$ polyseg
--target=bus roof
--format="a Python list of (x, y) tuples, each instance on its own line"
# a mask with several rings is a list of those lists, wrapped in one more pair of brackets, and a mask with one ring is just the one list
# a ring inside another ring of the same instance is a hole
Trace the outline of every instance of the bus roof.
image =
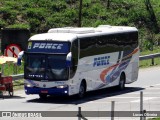
[(72, 41), (77, 38), (81, 38), (85, 37), (94, 36), (110, 34), (122, 33), (131, 32), (135, 32), (133, 31), (137, 32), (138, 31), (137, 28), (133, 27), (121, 26), (115, 26), (105, 25), (101, 25), (95, 28), (91, 27), (84, 27), (80, 28), (74, 27), (55, 28), (50, 29), (48, 32), (49, 33), (38, 34), (33, 36), (28, 40), (31, 41), (43, 41), (41, 40), (46, 41), (44, 40), (49, 41)]

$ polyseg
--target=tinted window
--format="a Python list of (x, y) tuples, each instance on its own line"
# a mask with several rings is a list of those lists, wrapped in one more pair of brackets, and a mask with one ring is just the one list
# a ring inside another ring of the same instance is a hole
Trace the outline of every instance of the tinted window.
[(93, 37), (87, 37), (89, 38), (84, 38), (80, 39), (80, 58), (87, 56), (91, 56), (97, 54), (96, 51), (96, 44), (97, 38), (95, 37), (91, 38)]
[(127, 33), (120, 33), (108, 35), (104, 35), (92, 37), (81, 38), (80, 41), (80, 58), (87, 56), (90, 56), (95, 55), (108, 53), (113, 52), (128, 50), (132, 50), (136, 48), (138, 45), (138, 33), (136, 32), (129, 32)]
[(44, 79), (45, 73), (45, 65), (46, 61), (45, 60), (45, 56), (43, 55), (33, 54), (29, 54), (31, 55), (27, 55), (25, 58), (25, 78), (30, 79)]
[(46, 74), (46, 79), (53, 80), (63, 80), (67, 79), (68, 74), (68, 70), (66, 66), (66, 55), (47, 55), (47, 59), (46, 57), (47, 63), (46, 62), (47, 66), (46, 69), (47, 67)]
[(75, 74), (77, 68), (78, 60), (78, 56), (79, 58), (78, 53), (78, 39), (74, 40), (76, 41), (73, 41), (71, 49), (72, 53), (72, 67), (70, 69), (70, 78), (72, 78)]

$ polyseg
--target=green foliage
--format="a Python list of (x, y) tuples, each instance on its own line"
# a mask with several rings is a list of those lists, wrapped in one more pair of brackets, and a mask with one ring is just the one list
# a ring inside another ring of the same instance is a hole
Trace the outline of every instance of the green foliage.
[[(1, 0), (0, 5), (0, 27), (5, 28), (5, 27), (18, 28), (30, 28), (31, 33), (38, 33), (46, 31), (51, 28), (55, 27), (76, 26), (78, 25), (79, 7), (79, 0)], [(153, 24), (150, 13), (146, 8), (147, 8), (144, 0), (111, 0), (108, 8), (107, 0), (83, 0), (82, 13), (82, 26), (86, 26), (95, 27), (101, 24), (119, 25), (130, 26), (136, 26), (139, 30), (139, 39), (140, 47), (141, 51), (150, 49), (150, 47), (152, 44), (155, 46), (160, 45), (160, 35), (154, 32)], [(153, 11), (156, 17), (158, 26), (159, 28), (160, 22), (160, 18), (159, 14), (160, 8), (160, 1), (154, 0), (150, 0), (151, 4), (153, 7)], [(153, 43), (148, 39), (148, 33), (154, 34)]]
[(8, 27), (11, 28), (15, 28), (28, 29), (30, 27), (28, 26), (30, 25), (26, 24), (21, 23), (23, 24), (19, 23), (21, 24), (16, 23), (18, 24), (9, 25)]
[(3, 70), (3, 75), (6, 76), (16, 74), (24, 73), (24, 69), (23, 71), (24, 67), (24, 63), (23, 61), (21, 66), (17, 66), (15, 63), (9, 62), (7, 63), (6, 63), (2, 65), (0, 65), (0, 71), (2, 72)]
[(160, 118), (150, 118), (152, 119), (147, 119), (150, 120), (160, 120)]
[(140, 55), (146, 55), (155, 53), (159, 53), (160, 49), (160, 46), (154, 46), (153, 51), (147, 50), (141, 52)]
[(47, 13), (45, 9), (43, 8), (28, 8), (26, 11), (26, 18), (35, 18), (41, 21), (43, 21), (45, 18), (46, 14), (43, 13)]
[(20, 79), (20, 80), (13, 81), (13, 86), (15, 91), (16, 90), (23, 89), (24, 87), (24, 79)]
[(117, 25), (128, 26), (128, 19), (126, 18), (121, 17), (120, 19), (119, 17), (115, 24)]
[[(0, 28), (7, 28), (5, 27), (13, 28), (30, 28), (31, 34), (44, 32), (51, 28), (70, 26), (77, 26), (78, 24), (79, 4), (79, 0), (0, 0)], [(141, 55), (154, 53), (160, 51), (160, 34), (156, 33), (153, 26), (153, 22), (151, 18), (150, 12), (145, 8), (147, 8), (144, 0), (110, 0), (110, 4), (108, 8), (107, 0), (83, 0), (82, 13), (82, 26), (87, 27), (87, 26), (92, 27), (97, 27), (98, 25), (105, 24), (125, 26), (133, 26), (138, 28), (139, 32), (139, 44), (141, 52)], [(153, 11), (155, 15), (157, 20), (158, 28), (160, 28), (160, 18), (159, 14), (160, 8), (160, 0), (149, 0), (153, 8)], [(140, 63), (142, 67), (143, 66), (149, 66), (150, 62), (145, 61)], [(9, 71), (9, 73), (13, 73), (14, 66), (11, 65), (10, 68), (4, 71)], [(23, 72), (23, 68), (19, 71)], [(158, 59), (155, 61), (158, 62)], [(151, 51), (152, 49), (153, 47), (153, 51)]]
[(16, 19), (16, 17), (17, 11), (13, 10), (9, 7), (1, 7), (0, 10), (2, 20), (6, 21), (8, 24), (14, 23)]
[(29, 18), (29, 21), (28, 19), (30, 26), (30, 30), (36, 32), (38, 32), (40, 26), (40, 22), (41, 23), (39, 19), (33, 18)]
[(0, 27), (2, 27), (6, 25), (6, 22), (4, 20), (0, 19)]
[[(147, 50), (144, 51), (140, 53), (141, 57), (143, 55), (153, 54), (154, 53), (159, 53), (160, 49), (160, 46), (155, 47), (155, 45), (153, 51)], [(150, 58), (149, 60), (144, 60), (139, 62), (141, 63), (139, 65), (142, 69), (144, 67), (148, 67), (153, 66), (152, 64), (152, 60)], [(158, 66), (160, 66), (160, 58), (155, 58), (154, 60), (154, 66)]]
[(56, 1), (58, 2), (53, 2), (51, 8), (52, 12), (53, 11), (59, 12), (65, 10), (67, 8), (67, 4), (63, 1)]
[(160, 58), (155, 58), (154, 61), (154, 65), (152, 65), (152, 60), (151, 59), (147, 60), (140, 61), (139, 66), (140, 68), (144, 68), (154, 66), (160, 66)]

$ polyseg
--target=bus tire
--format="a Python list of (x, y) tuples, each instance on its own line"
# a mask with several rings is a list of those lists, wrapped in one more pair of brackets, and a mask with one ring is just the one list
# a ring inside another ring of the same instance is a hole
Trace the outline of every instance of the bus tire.
[(39, 96), (41, 100), (45, 100), (47, 98), (47, 94), (39, 94)]
[(86, 92), (86, 85), (85, 81), (82, 81), (79, 88), (78, 98), (80, 98), (80, 99), (84, 97)]
[(119, 90), (123, 90), (125, 87), (125, 74), (123, 72), (120, 77), (118, 88)]

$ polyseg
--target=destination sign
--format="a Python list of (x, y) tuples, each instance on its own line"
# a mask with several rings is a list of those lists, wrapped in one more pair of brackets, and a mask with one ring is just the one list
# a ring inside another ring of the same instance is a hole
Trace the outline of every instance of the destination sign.
[(69, 50), (70, 46), (69, 42), (43, 42), (39, 41), (41, 42), (37, 41), (32, 41), (34, 42), (29, 42), (28, 45), (28, 52), (41, 52), (56, 53), (68, 53), (70, 49)]

